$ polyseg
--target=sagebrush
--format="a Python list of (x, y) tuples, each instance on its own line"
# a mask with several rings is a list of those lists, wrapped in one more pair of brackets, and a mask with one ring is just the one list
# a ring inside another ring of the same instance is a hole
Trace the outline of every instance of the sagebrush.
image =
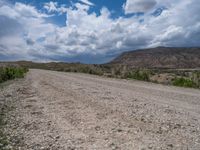
[(0, 70), (0, 83), (4, 82), (5, 81), (17, 78), (23, 78), (25, 74), (28, 70), (27, 68), (17, 67), (1, 67)]

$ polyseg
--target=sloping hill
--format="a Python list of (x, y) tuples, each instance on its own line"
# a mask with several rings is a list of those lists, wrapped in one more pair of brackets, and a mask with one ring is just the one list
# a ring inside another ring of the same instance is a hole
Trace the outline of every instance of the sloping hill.
[(137, 50), (123, 53), (118, 57), (109, 63), (111, 64), (124, 65), (130, 66), (132, 68), (177, 68), (175, 69), (184, 68), (200, 68), (200, 48), (176, 48), (162, 47), (159, 47), (150, 49)]

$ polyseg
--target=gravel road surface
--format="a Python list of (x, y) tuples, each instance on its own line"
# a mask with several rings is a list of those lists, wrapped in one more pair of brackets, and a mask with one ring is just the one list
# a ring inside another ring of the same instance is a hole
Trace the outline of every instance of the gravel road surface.
[(0, 101), (10, 102), (14, 107), (8, 114), (9, 119), (6, 130), (17, 149), (26, 150), (107, 150), (138, 150), (155, 149), (196, 150), (200, 150), (200, 90), (175, 87), (137, 81), (107, 78), (90, 75), (74, 73), (68, 73), (31, 69), (25, 79), (15, 81), (1, 89)]

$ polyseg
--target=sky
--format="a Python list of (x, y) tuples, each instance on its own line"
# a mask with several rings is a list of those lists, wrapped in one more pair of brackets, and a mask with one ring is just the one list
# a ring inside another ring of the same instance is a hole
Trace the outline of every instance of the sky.
[(132, 50), (162, 46), (171, 47), (200, 47), (200, 0), (49, 0), (0, 0), (0, 61), (9, 61), (24, 60), (40, 62), (60, 61), (69, 62), (96, 63), (105, 63), (111, 60), (123, 52)]

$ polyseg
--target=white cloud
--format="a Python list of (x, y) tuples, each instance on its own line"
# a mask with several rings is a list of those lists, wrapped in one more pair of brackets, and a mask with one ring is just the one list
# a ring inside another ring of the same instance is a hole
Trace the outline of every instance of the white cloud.
[(124, 9), (126, 14), (133, 13), (142, 12), (146, 12), (152, 9), (156, 4), (156, 0), (127, 0), (127, 1), (124, 5)]
[[(0, 6), (0, 20), (2, 20), (1, 28), (0, 33), (0, 44), (6, 51), (5, 57), (8, 57), (22, 59), (35, 59), (30, 55), (30, 51), (33, 49), (42, 49), (42, 46), (39, 46), (39, 44), (34, 44), (33, 46), (34, 41), (42, 37), (44, 37), (55, 30), (56, 26), (52, 24), (46, 23), (45, 18), (50, 17), (47, 15), (39, 12), (35, 7), (28, 5), (27, 5), (20, 3), (16, 3), (15, 5), (11, 5), (9, 4)], [(37, 50), (38, 54), (39, 53), (41, 51)], [(11, 12), (9, 13), (4, 13), (6, 12)], [(41, 53), (42, 55), (45, 53)]]
[[(56, 4), (48, 5), (47, 9), (49, 13), (58, 12), (66, 13), (66, 26), (60, 27), (55, 24), (47, 22), (45, 18), (52, 17), (47, 14), (41, 12), (32, 6), (19, 3), (14, 4), (16, 5), (6, 4), (0, 5), (0, 58), (4, 57), (7, 58), (37, 60), (72, 60), (76, 61), (81, 60), (87, 62), (92, 58), (93, 62), (104, 62), (112, 58), (117, 54), (125, 50), (131, 50), (139, 48), (143, 48), (157, 46), (200, 46), (199, 42), (200, 38), (200, 18), (199, 14), (200, 6), (198, 0), (178, 0), (175, 2), (171, 0), (165, 1), (157, 0), (156, 5), (152, 2), (151, 6), (139, 7), (137, 9), (148, 11), (152, 8), (152, 11), (161, 6), (166, 6), (167, 8), (157, 17), (150, 15), (152, 13), (147, 13), (140, 17), (129, 17), (131, 18), (120, 17), (116, 19), (112, 19), (110, 10), (104, 7), (100, 10), (100, 16), (95, 13), (88, 13), (88, 9), (92, 6), (79, 3), (77, 3), (72, 7), (59, 6)], [(138, 21), (141, 19), (145, 20), (142, 22)], [(129, 0), (127, 0), (126, 5), (127, 5)]]
[(54, 12), (58, 11), (58, 7), (57, 9), (58, 5), (58, 4), (59, 3), (55, 2), (50, 1), (49, 3), (45, 3), (44, 8), (49, 12)]
[(14, 7), (14, 9), (16, 12), (17, 13), (18, 13), (20, 17), (36, 17), (34, 18), (48, 17), (48, 15), (38, 12), (36, 8), (32, 6), (27, 5), (20, 3), (17, 2)]
[(49, 13), (53, 13), (58, 12), (60, 14), (66, 13), (67, 9), (65, 6), (66, 5), (63, 5), (59, 6), (57, 2), (50, 1), (49, 3), (45, 3), (44, 6), (44, 10), (45, 8), (48, 12)]

